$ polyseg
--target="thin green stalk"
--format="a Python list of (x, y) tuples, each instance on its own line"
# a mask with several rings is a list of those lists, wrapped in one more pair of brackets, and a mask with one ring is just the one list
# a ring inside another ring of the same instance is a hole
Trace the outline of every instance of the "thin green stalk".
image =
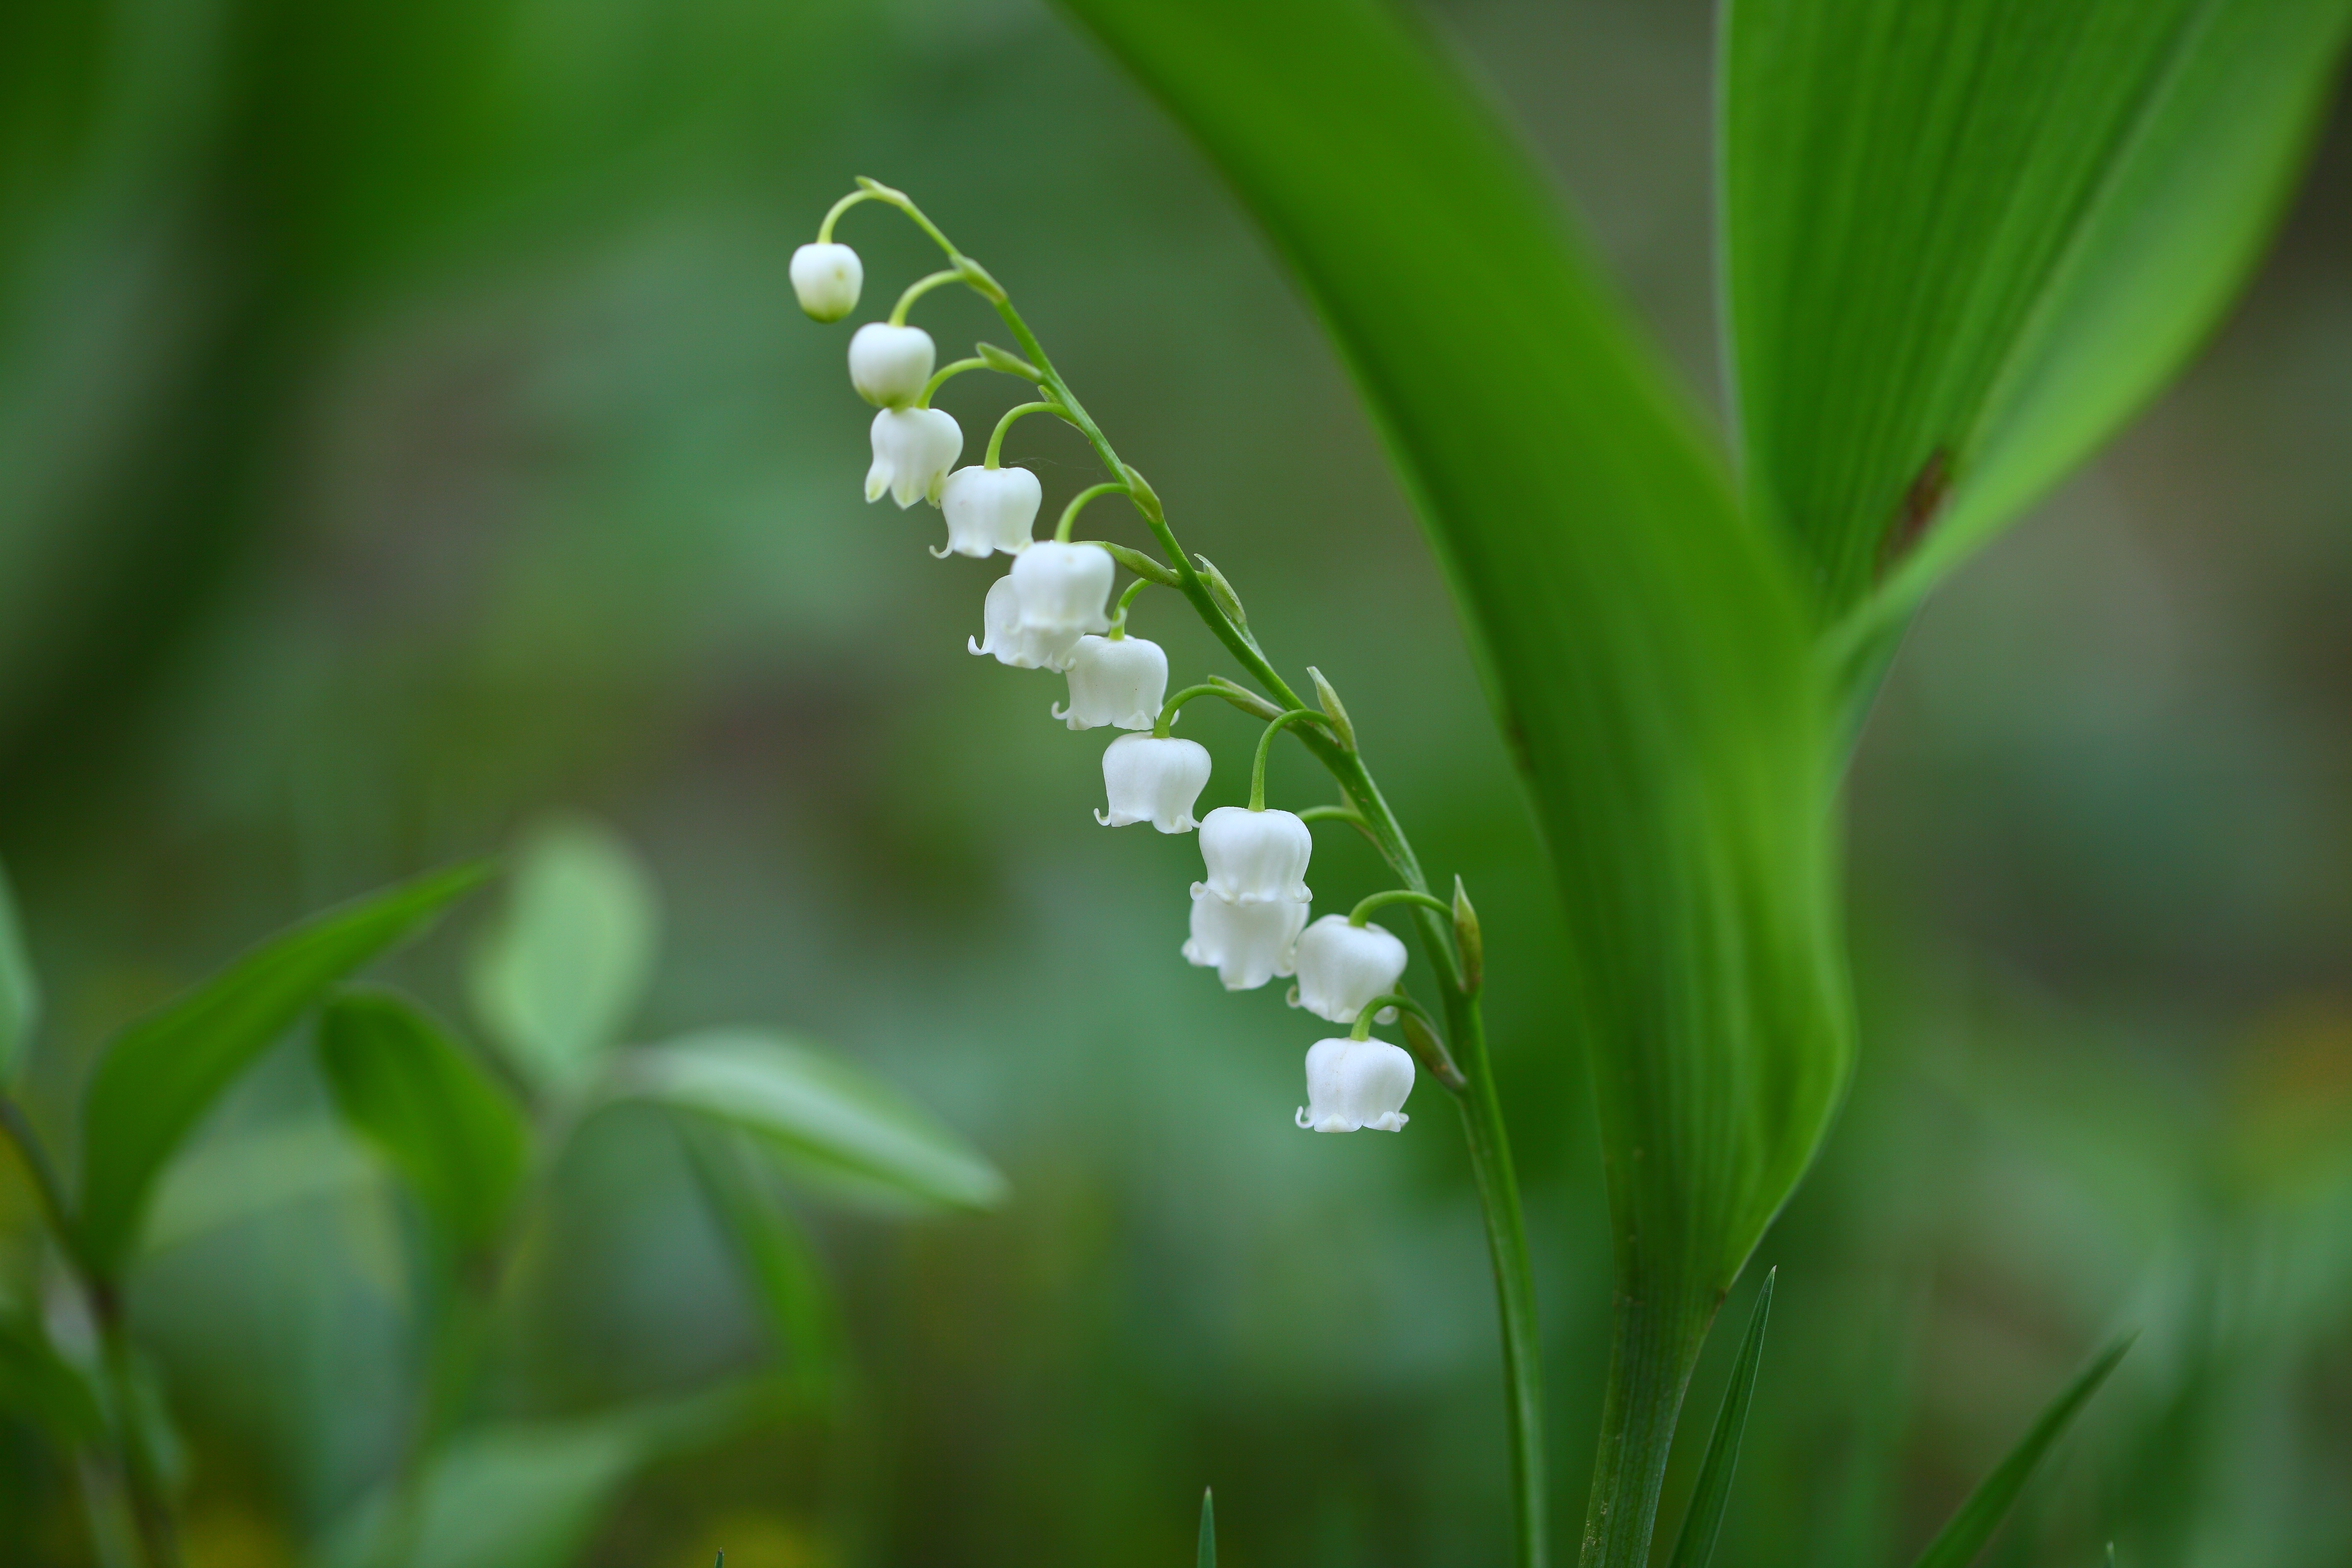
[(1370, 915), (1381, 908), (1401, 902), (1434, 910), (1452, 918), (1453, 906), (1420, 889), (1400, 889), (1371, 894), (1359, 902), (1349, 915), (1349, 924), (1359, 929), (1365, 926)]
[[(1500, 1321), (1515, 1517), (1514, 1568), (1543, 1568), (1549, 1558), (1538, 1329), (1533, 1287), (1519, 1197), (1476, 996), (1465, 991), (1451, 943), (1452, 925), (1431, 908), (1415, 907), (1416, 929), (1438, 984), (1465, 1086), (1458, 1095), (1494, 1269)], [(1176, 584), (1211, 631), (1284, 712), (1310, 709), (1276, 670), (1247, 627), (1225, 613), (1177, 540), (1155, 492), (1117, 451), (1059, 374), (1032, 330), (999, 286), (967, 279), (995, 308), (1066, 419), (1082, 432), (1109, 473), (1124, 483), (1177, 578)], [(1367, 835), (1405, 887), (1427, 894), (1427, 880), (1401, 826), (1355, 749), (1314, 728), (1293, 731), (1354, 802)], [(861, 187), (904, 211), (963, 270), (986, 278), (904, 195), (862, 179)]]

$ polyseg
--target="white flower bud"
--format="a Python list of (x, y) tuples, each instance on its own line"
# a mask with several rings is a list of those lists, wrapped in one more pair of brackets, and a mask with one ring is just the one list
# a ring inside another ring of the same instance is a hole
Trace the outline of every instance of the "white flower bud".
[(1181, 947), (1182, 957), (1196, 966), (1214, 967), (1226, 990), (1256, 989), (1274, 976), (1292, 973), (1292, 948), (1307, 914), (1307, 904), (1287, 900), (1251, 904), (1232, 903), (1196, 884), (1191, 915), (1191, 938)]
[(1113, 740), (1106, 751), (1102, 763), (1109, 814), (1097, 813), (1097, 821), (1105, 826), (1122, 826), (1147, 820), (1166, 835), (1189, 832), (1197, 826), (1192, 811), (1211, 773), (1211, 757), (1205, 748), (1192, 741), (1143, 734), (1124, 734)]
[(888, 492), (902, 510), (925, 498), (935, 501), (962, 446), (962, 433), (950, 415), (934, 408), (886, 408), (878, 411), (869, 430), (874, 457), (866, 482), (866, 497), (869, 504)]
[(1109, 553), (1097, 545), (1041, 541), (1016, 554), (1011, 574), (1019, 589), (1023, 626), (1033, 630), (1099, 633), (1108, 629), (1109, 622), (1105, 608), (1116, 566)]
[(856, 306), (862, 288), (863, 273), (861, 260), (851, 247), (841, 244), (827, 242), (803, 245), (793, 253), (788, 272), (799, 302), (805, 313), (818, 321), (829, 322), (844, 319)]
[(1200, 838), (1206, 868), (1205, 886), (1215, 897), (1242, 905), (1290, 900), (1304, 905), (1312, 896), (1302, 880), (1312, 852), (1312, 837), (1306, 824), (1295, 814), (1276, 809), (1256, 811), (1225, 805), (1211, 811), (1201, 825)]
[(1010, 573), (991, 584), (983, 606), (984, 641), (968, 640), (968, 650), (976, 655), (989, 655), (1013, 668), (1065, 669), (1080, 634), (1033, 631), (1021, 624), (1019, 593)]
[(869, 321), (856, 331), (848, 347), (848, 363), (854, 386), (867, 401), (886, 408), (899, 408), (913, 405), (931, 375), (935, 363), (935, 347), (929, 335), (919, 328)]
[(1031, 543), (1031, 531), (1042, 500), (1041, 482), (1027, 468), (969, 466), (951, 472), (941, 488), (940, 503), (949, 531), (947, 548), (933, 554), (957, 553), (983, 558), (996, 552), (1017, 555)]
[(1079, 637), (1068, 664), (1069, 702), (1066, 711), (1057, 704), (1051, 712), (1074, 731), (1110, 725), (1133, 731), (1153, 729), (1166, 689), (1169, 667), (1162, 648), (1149, 640), (1124, 637), (1115, 639), (1089, 635)]
[(1308, 1105), (1298, 1110), (1294, 1120), (1299, 1128), (1320, 1132), (1340, 1132), (1365, 1130), (1401, 1131), (1409, 1119), (1401, 1109), (1414, 1085), (1415, 1065), (1411, 1055), (1401, 1047), (1380, 1040), (1337, 1037), (1322, 1039), (1309, 1048), (1305, 1062)]
[(1328, 1021), (1352, 1025), (1362, 1007), (1373, 999), (1393, 992), (1409, 959), (1404, 942), (1377, 924), (1353, 927), (1346, 916), (1332, 913), (1316, 921), (1300, 937), (1295, 952), (1297, 984), (1292, 1002)]

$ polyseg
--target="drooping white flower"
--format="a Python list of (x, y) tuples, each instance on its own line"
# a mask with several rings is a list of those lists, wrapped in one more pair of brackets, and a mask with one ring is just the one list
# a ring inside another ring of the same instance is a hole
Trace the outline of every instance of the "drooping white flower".
[(1116, 566), (1110, 555), (1098, 545), (1041, 540), (1015, 556), (1011, 574), (1019, 589), (1023, 626), (1034, 630), (1101, 633), (1110, 625), (1105, 608)]
[(887, 491), (902, 510), (925, 498), (936, 502), (948, 474), (962, 447), (962, 433), (950, 415), (935, 408), (884, 408), (877, 412), (870, 428), (873, 459), (866, 482), (866, 497), (870, 504)]
[(1069, 702), (1066, 710), (1057, 704), (1051, 712), (1074, 731), (1110, 725), (1134, 731), (1153, 729), (1166, 689), (1168, 668), (1165, 654), (1156, 643), (1135, 637), (1110, 638), (1088, 635), (1079, 637), (1068, 664)]
[(1308, 911), (1307, 903), (1286, 900), (1248, 904), (1232, 903), (1196, 883), (1191, 914), (1191, 938), (1182, 945), (1181, 955), (1193, 965), (1215, 968), (1226, 990), (1255, 989), (1275, 976), (1292, 973), (1292, 949)]
[(983, 608), (984, 641), (968, 640), (968, 650), (976, 655), (989, 655), (1013, 668), (1065, 669), (1080, 635), (1075, 630), (1065, 633), (1037, 631), (1023, 626), (1018, 589), (1010, 573), (993, 582), (987, 594)]
[(1401, 1110), (1414, 1085), (1415, 1065), (1410, 1054), (1397, 1046), (1379, 1040), (1336, 1037), (1319, 1040), (1307, 1051), (1305, 1063), (1308, 1104), (1296, 1111), (1295, 1123), (1302, 1129), (1321, 1132), (1340, 1132), (1365, 1130), (1401, 1131), (1409, 1119)]
[(1312, 837), (1306, 824), (1295, 814), (1276, 809), (1252, 811), (1243, 807), (1223, 806), (1211, 811), (1201, 824), (1200, 837), (1206, 871), (1205, 887), (1218, 898), (1242, 905), (1292, 900), (1303, 906), (1312, 896), (1303, 881), (1312, 851)]
[(857, 329), (848, 346), (848, 364), (854, 386), (867, 401), (888, 409), (912, 405), (931, 375), (935, 363), (935, 347), (931, 337), (920, 328), (870, 321)]
[(1366, 1003), (1393, 992), (1409, 959), (1404, 942), (1377, 924), (1354, 927), (1346, 916), (1332, 913), (1316, 921), (1302, 934), (1295, 949), (1297, 981), (1291, 1002), (1335, 1024), (1352, 1024)]
[(793, 252), (789, 268), (790, 279), (802, 309), (813, 319), (825, 323), (843, 319), (856, 307), (862, 289), (863, 272), (861, 260), (851, 247), (835, 242), (803, 244)]
[(1143, 734), (1124, 734), (1110, 742), (1102, 763), (1109, 814), (1097, 813), (1098, 824), (1116, 826), (1149, 820), (1162, 834), (1191, 832), (1197, 825), (1192, 814), (1194, 804), (1212, 773), (1208, 750), (1192, 741)]
[(967, 466), (950, 474), (941, 489), (940, 503), (949, 531), (946, 550), (934, 554), (957, 553), (978, 558), (998, 552), (1016, 555), (1031, 543), (1031, 531), (1043, 498), (1040, 481), (1026, 468)]

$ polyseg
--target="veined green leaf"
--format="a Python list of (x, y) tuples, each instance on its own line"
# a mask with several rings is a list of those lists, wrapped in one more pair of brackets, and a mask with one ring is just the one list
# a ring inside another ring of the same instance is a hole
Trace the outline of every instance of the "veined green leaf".
[(995, 1206), (1006, 1195), (1005, 1179), (981, 1155), (927, 1112), (885, 1085), (841, 1060), (775, 1036), (749, 1029), (705, 1032), (631, 1054), (614, 1073), (614, 1092), (732, 1124), (811, 1164), (925, 1202), (975, 1209)]
[(501, 1225), (528, 1160), (529, 1125), (509, 1094), (420, 1010), (393, 994), (365, 992), (343, 994), (329, 1002), (319, 1021), (317, 1046), (321, 1067), (340, 1114), (400, 1171), (435, 1221), (459, 1246), (479, 1244)]
[(486, 868), (469, 864), (429, 874), (311, 919), (265, 943), (187, 994), (124, 1030), (109, 1045), (90, 1080), (84, 1100), (79, 1244), (88, 1265), (104, 1275), (117, 1271), (131, 1249), (155, 1178), (194, 1123), (247, 1064), (296, 1022), (333, 984), (415, 931), (487, 877)]
[(23, 948), (19, 921), (5, 872), (0, 872), (0, 1086), (13, 1079), (30, 1046), (38, 1014), (39, 998), (37, 976)]
[(1849, 1076), (1853, 1041), (1834, 896), (1827, 700), (1810, 665), (1808, 616), (1780, 542), (1740, 519), (1722, 468), (1635, 339), (1527, 160), (1430, 42), (1377, 0), (1066, 0), (1196, 134), (1290, 262), (1351, 369), (1450, 579), (1505, 735), (1525, 772), (1570, 935), (1544, 984), (1561, 1010), (1554, 1049), (1583, 1047), (1592, 1058), (1617, 1245), (1621, 1323), (1588, 1562), (1642, 1563), (1675, 1414), (1708, 1314), (1811, 1160)]
[(767, 1189), (768, 1171), (745, 1143), (746, 1134), (700, 1117), (679, 1118), (677, 1130), (706, 1200), (733, 1246), (750, 1289), (784, 1366), (784, 1379), (801, 1399), (820, 1404), (831, 1390), (837, 1354), (838, 1333), (831, 1299), (821, 1269), (805, 1236)]
[(381, 1170), (331, 1116), (307, 1113), (284, 1119), (261, 1130), (203, 1142), (172, 1161), (160, 1178), (140, 1229), (142, 1246), (151, 1253), (179, 1246), (218, 1228), (297, 1201), (366, 1192), (382, 1181)]
[(2016, 1447), (1983, 1481), (1916, 1562), (1913, 1568), (1968, 1568), (1994, 1532), (2045, 1454), (2130, 1348), (2133, 1336), (2126, 1335), (2111, 1343), (2045, 1408)]
[(2352, 11), (2342, 0), (1731, 0), (1723, 54), (1722, 176), (1726, 277), (1748, 488), (1754, 504), (1806, 552), (1825, 613), (1840, 616), (1900, 568), (1874, 620), (1899, 616), (1933, 579), (2084, 457), (2169, 376), (2226, 305), (2266, 238), (2322, 107)]
[(658, 899), (650, 877), (630, 847), (609, 829), (587, 818), (566, 817), (542, 824), (518, 854), (501, 916), (487, 931), (470, 969), (471, 1001), (482, 1026), (529, 1081), (548, 1092), (565, 1093), (582, 1087), (617, 1040), (640, 1001), (656, 951), (659, 923)]
[(1768, 1272), (1758, 1294), (1748, 1328), (1736, 1358), (1718, 1418), (1713, 1432), (1667, 1568), (1706, 1568), (1720, 1528), (1753, 1392), (1777, 1270)]

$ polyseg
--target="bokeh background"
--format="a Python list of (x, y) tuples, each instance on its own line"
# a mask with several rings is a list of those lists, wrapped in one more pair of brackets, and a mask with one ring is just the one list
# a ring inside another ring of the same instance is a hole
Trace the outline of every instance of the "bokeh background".
[[(1607, 1247), (1581, 1065), (1550, 1025), (1554, 921), (1536, 846), (1433, 567), (1341, 373), (1270, 254), (1176, 131), (1062, 18), (1030, 0), (41, 0), (0, 13), (0, 843), (50, 995), (35, 1109), (62, 1129), (90, 1052), (116, 1023), (294, 915), (432, 863), (499, 847), (555, 808), (597, 815), (635, 842), (665, 891), (665, 951), (637, 1035), (756, 1018), (825, 1039), (931, 1105), (1007, 1170), (1016, 1196), (996, 1215), (915, 1221), (807, 1202), (849, 1344), (838, 1408), (761, 1424), (663, 1461), (622, 1489), (583, 1561), (596, 1564), (1139, 1564), (1185, 1562), (1200, 1487), (1213, 1483), (1231, 1563), (1456, 1565), (1501, 1556), (1507, 1511), (1490, 1289), (1458, 1130), (1427, 1091), (1404, 1138), (1307, 1139), (1289, 1126), (1311, 1020), (1181, 963), (1192, 842), (1094, 826), (1099, 743), (1047, 720), (1058, 682), (965, 656), (991, 567), (929, 559), (937, 514), (862, 505), (866, 412), (845, 384), (844, 340), (793, 308), (785, 261), (856, 173), (907, 187), (1004, 281), (1192, 544), (1233, 577), (1276, 660), (1331, 676), (1428, 865), (1465, 875), (1486, 922), (1494, 1041), (1537, 1236), (1562, 1536), (1580, 1511), (1605, 1345)], [(1858, 1084), (1821, 1164), (1762, 1248), (1780, 1291), (1723, 1562), (1899, 1563), (2105, 1334), (2137, 1326), (2140, 1342), (1997, 1551), (2017, 1563), (2302, 1565), (2352, 1556), (2352, 120), (2338, 113), (2274, 256), (2196, 368), (2104, 457), (1930, 605), (1879, 700), (1852, 771), (1851, 910), (1866, 1044)], [(292, 1563), (389, 1462), (412, 1357), (388, 1186), (331, 1181), (159, 1247), (133, 1300), (189, 1446), (194, 1568)], [(1433, 20), (1528, 132), (1642, 316), (1713, 407), (1707, 5), (1697, 0), (1448, 0)], [(484, 1414), (552, 1417), (709, 1385), (768, 1352), (664, 1130), (616, 1111), (577, 1141)], [(0, 1562), (82, 1562), (70, 1487), (24, 1431), (0, 1425)], [(308, 1056), (289, 1044), (213, 1121), (217, 1141), (317, 1106)], [(873, 207), (849, 218), (875, 312), (929, 259), (907, 227)], [(1076, 441), (1033, 420), (1010, 443), (1058, 501), (1092, 476)], [(1183, 674), (1224, 668), (1171, 599), (1145, 597), (1136, 617)], [(470, 914), (400, 966), (455, 1017)], [(1369, 851), (1330, 834), (1311, 879), (1328, 908), (1383, 884)], [(1252, 735), (1236, 713), (1192, 717), (1231, 797)], [(949, 349), (991, 331), (976, 300), (938, 294), (918, 314)], [(28, 1269), (29, 1196), (0, 1162), (10, 1277)], [(940, 401), (982, 433), (1004, 395), (969, 376)], [(1326, 799), (1298, 752), (1273, 764), (1277, 804)], [(1721, 1334), (1693, 1391), (1703, 1433), (1735, 1334)]]

